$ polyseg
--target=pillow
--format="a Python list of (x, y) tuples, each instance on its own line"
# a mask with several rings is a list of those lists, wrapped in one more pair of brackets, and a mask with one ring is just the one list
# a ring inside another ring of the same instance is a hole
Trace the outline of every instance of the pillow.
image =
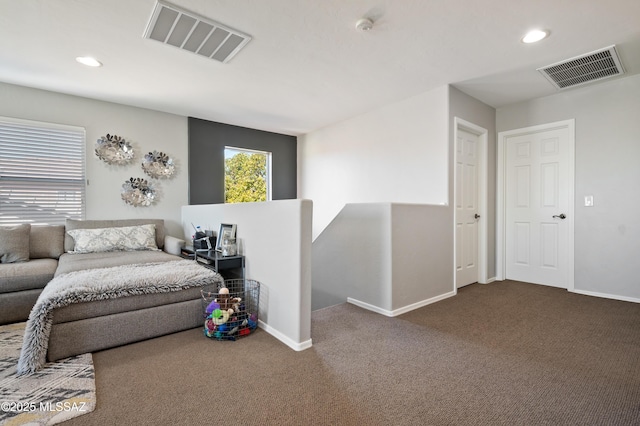
[(32, 226), (30, 233), (30, 259), (50, 258), (57, 259), (64, 253), (64, 242), (65, 232), (64, 225), (47, 225), (43, 226)]
[[(126, 219), (104, 220), (83, 220), (67, 219), (65, 225), (65, 230), (85, 229), (108, 228), (131, 226), (137, 226), (151, 224), (155, 224), (156, 228), (156, 244), (159, 249), (163, 248), (165, 235), (164, 228), (164, 219)], [(64, 252), (72, 252), (74, 249), (74, 240), (68, 233), (64, 233)]]
[(0, 227), (0, 263), (12, 263), (25, 261), (29, 261), (29, 250), (30, 234), (31, 224), (22, 224), (11, 227)]
[(90, 253), (120, 251), (153, 250), (159, 250), (156, 243), (156, 229), (154, 224), (148, 224), (146, 225), (106, 228), (82, 229), (68, 230), (67, 233), (75, 240), (75, 249), (70, 253)]

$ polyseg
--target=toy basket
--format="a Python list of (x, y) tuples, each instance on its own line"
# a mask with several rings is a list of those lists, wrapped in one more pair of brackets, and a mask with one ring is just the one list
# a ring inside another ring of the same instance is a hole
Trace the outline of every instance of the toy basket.
[(235, 340), (248, 335), (257, 329), (258, 318), (260, 283), (254, 280), (236, 279), (228, 279), (223, 283), (219, 283), (216, 291), (209, 291), (201, 290), (204, 316), (204, 333), (207, 337), (218, 340)]

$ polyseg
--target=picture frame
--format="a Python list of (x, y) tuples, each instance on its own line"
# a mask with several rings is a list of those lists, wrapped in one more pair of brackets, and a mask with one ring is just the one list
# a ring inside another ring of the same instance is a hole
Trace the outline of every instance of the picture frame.
[(236, 234), (237, 224), (229, 224), (221, 223), (218, 233), (215, 250), (220, 251), (222, 250), (221, 246), (224, 238), (231, 238), (236, 239)]

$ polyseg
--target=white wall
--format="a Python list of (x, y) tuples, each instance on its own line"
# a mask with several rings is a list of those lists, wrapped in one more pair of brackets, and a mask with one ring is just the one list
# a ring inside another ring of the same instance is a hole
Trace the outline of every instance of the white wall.
[(295, 350), (302, 350), (311, 346), (311, 238), (312, 204), (311, 200), (280, 200), (257, 203), (219, 204), (182, 206), (183, 235), (189, 239), (194, 232), (191, 224), (213, 230), (217, 233), (220, 223), (237, 224), (237, 240), (241, 254), (245, 255), (246, 278), (261, 282), (259, 319), (262, 328)]
[[(637, 261), (640, 254), (640, 228), (637, 217), (640, 210), (640, 167), (637, 162), (640, 157), (640, 75), (570, 90), (546, 97), (497, 109), (497, 132), (574, 118), (576, 127), (575, 188), (575, 291), (584, 293), (640, 302), (640, 279), (638, 275)], [(585, 195), (594, 195), (594, 207), (584, 207)]]
[[(71, 125), (85, 128), (87, 156), (86, 166), (89, 183), (86, 189), (86, 219), (164, 218), (168, 234), (178, 236), (182, 234), (180, 207), (188, 203), (188, 163), (187, 118), (154, 111), (30, 88), (0, 83), (0, 116)], [(109, 166), (94, 155), (95, 141), (108, 133), (121, 136), (131, 143), (136, 152), (135, 160), (127, 166)], [(142, 177), (156, 183), (160, 197), (154, 205), (147, 207), (133, 207), (124, 203), (119, 196), (122, 184), (131, 177)], [(142, 157), (147, 153), (154, 150), (163, 151), (176, 160), (177, 171), (172, 179), (152, 180), (141, 169)]]
[(386, 203), (363, 203), (359, 204), (347, 204), (314, 242), (312, 248), (312, 289), (313, 309), (319, 309), (347, 301), (367, 309), (389, 316), (395, 316), (455, 294), (453, 274), (453, 229), (449, 206)]
[(448, 87), (444, 86), (316, 131), (298, 138), (298, 198), (314, 199), (314, 217), (313, 238), (315, 239), (347, 203), (395, 202), (400, 203), (442, 204), (448, 202), (449, 145), (448, 136)]

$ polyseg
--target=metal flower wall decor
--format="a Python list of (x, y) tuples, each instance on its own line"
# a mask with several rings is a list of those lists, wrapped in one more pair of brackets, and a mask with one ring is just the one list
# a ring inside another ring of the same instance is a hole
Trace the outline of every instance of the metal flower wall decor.
[(156, 192), (152, 184), (149, 183), (146, 179), (140, 178), (134, 178), (132, 177), (122, 185), (121, 197), (126, 203), (136, 207), (140, 206), (143, 207), (150, 206), (155, 200), (156, 196)]
[(120, 136), (107, 134), (96, 141), (95, 153), (98, 158), (104, 161), (108, 164), (115, 165), (122, 165), (127, 163), (134, 158), (134, 151), (130, 143), (121, 137)]
[(142, 168), (145, 173), (153, 178), (169, 178), (175, 173), (175, 165), (173, 159), (163, 152), (153, 151), (145, 155), (142, 165)]

